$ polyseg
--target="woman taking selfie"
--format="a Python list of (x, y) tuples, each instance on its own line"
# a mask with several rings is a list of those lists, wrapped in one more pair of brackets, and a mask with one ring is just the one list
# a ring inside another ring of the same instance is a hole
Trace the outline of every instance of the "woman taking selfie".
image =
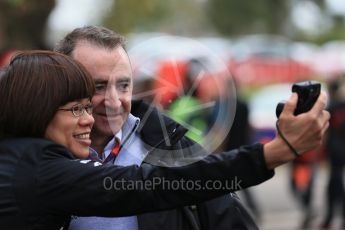
[[(166, 168), (147, 164), (140, 166), (122, 166), (106, 165), (86, 159), (90, 152), (90, 134), (93, 124), (91, 99), (95, 91), (94, 82), (88, 72), (79, 64), (67, 56), (49, 51), (28, 51), (17, 54), (5, 69), (0, 71), (0, 229), (60, 229), (67, 224), (72, 215), (81, 216), (125, 216), (174, 208), (193, 204), (220, 196), (236, 190), (260, 183), (273, 176), (273, 168), (294, 158), (288, 147), (284, 148), (282, 160), (276, 150), (271, 152), (274, 157), (269, 168), (266, 164), (267, 149), (284, 143), (278, 138), (264, 146), (260, 144), (245, 147), (229, 152), (209, 156), (199, 161), (186, 166)], [(295, 123), (306, 121), (311, 124), (317, 123), (313, 132), (307, 138), (309, 148), (319, 145), (328, 123), (329, 116), (325, 115), (317, 119), (309, 119), (309, 117), (294, 117)], [(322, 105), (326, 97), (322, 97), (317, 106), (311, 113), (324, 114)], [(192, 187), (187, 187), (183, 181), (192, 182)], [(217, 187), (210, 186), (210, 182), (217, 182)], [(233, 185), (234, 181), (240, 181), (239, 186)], [(179, 185), (171, 188), (173, 181)], [(285, 111), (286, 118), (289, 113)]]
[[(167, 209), (202, 201), (222, 195), (240, 188), (230, 187), (225, 189), (189, 190), (181, 186), (176, 189), (166, 189), (163, 184), (153, 184), (158, 178), (162, 181), (198, 180), (198, 185), (204, 187), (208, 181), (231, 182), (239, 165), (249, 163), (244, 157), (237, 159), (235, 168), (234, 155), (229, 153), (208, 157), (203, 160), (184, 167), (168, 168), (148, 165), (144, 167), (130, 166), (125, 167), (110, 165), (105, 165), (85, 159), (89, 156), (90, 134), (93, 123), (91, 99), (95, 90), (93, 80), (83, 67), (67, 56), (49, 51), (26, 51), (18, 54), (1, 74), (0, 83), (0, 218), (1, 229), (59, 229), (67, 223), (72, 215), (83, 216), (123, 216)], [(150, 185), (130, 189), (113, 185), (119, 181), (126, 183), (137, 182), (142, 185)], [(248, 180), (240, 185), (244, 187), (258, 183), (256, 178), (255, 182)], [(271, 173), (259, 180), (263, 181), (273, 175)], [(242, 179), (246, 181), (246, 174)]]

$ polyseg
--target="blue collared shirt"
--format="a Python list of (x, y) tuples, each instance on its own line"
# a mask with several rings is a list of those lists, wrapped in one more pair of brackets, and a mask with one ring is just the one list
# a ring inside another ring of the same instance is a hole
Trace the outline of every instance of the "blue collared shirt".
[[(127, 166), (135, 164), (136, 165), (140, 165), (145, 157), (148, 151), (145, 147), (139, 135), (136, 131), (139, 125), (140, 119), (130, 114), (121, 131), (117, 133), (114, 137), (106, 146), (102, 154), (104, 160), (109, 155), (115, 143), (115, 137), (120, 139), (122, 147), (118, 155), (115, 160), (114, 164), (117, 165)], [(127, 217), (112, 218), (100, 217), (77, 217), (72, 219), (69, 229), (72, 230), (82, 230), (86, 229), (91, 230), (138, 230), (138, 225), (137, 216), (129, 216)], [(117, 205), (115, 204), (108, 204), (111, 205)], [(93, 158), (90, 156), (91, 160)]]

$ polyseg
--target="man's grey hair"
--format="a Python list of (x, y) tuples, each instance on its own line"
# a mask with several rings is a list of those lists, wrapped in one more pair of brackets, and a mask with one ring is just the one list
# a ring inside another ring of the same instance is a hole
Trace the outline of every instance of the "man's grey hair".
[(94, 45), (105, 48), (109, 49), (113, 49), (119, 46), (123, 47), (125, 50), (125, 45), (126, 41), (124, 37), (118, 33), (104, 27), (100, 26), (85, 26), (83, 27), (77, 28), (68, 34), (61, 40), (55, 45), (54, 51), (65, 54), (70, 56), (74, 49), (77, 43), (81, 41), (86, 41)]

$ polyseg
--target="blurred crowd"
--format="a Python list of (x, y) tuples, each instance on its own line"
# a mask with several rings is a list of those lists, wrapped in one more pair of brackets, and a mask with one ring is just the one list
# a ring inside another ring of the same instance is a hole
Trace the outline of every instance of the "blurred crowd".
[[(318, 225), (322, 229), (330, 229), (335, 216), (340, 216), (345, 221), (344, 165), (345, 161), (344, 147), (345, 131), (345, 76), (339, 66), (326, 66), (314, 68), (311, 62), (318, 63), (318, 59), (293, 58), (287, 50), (283, 53), (276, 49), (272, 44), (268, 44), (264, 47), (246, 47), (242, 44), (242, 49), (247, 48), (247, 54), (235, 58), (229, 55), (226, 62), (227, 70), (210, 68), (210, 57), (201, 55), (189, 58), (164, 58), (156, 60), (156, 69), (145, 75), (140, 69), (140, 65), (136, 66), (134, 79), (137, 80), (134, 95), (158, 106), (161, 110), (180, 123), (189, 128), (188, 136), (208, 148), (210, 141), (209, 136), (216, 137), (212, 141), (216, 146), (212, 149), (214, 152), (236, 148), (244, 144), (255, 142), (266, 142), (272, 139), (274, 135), (274, 111), (265, 111), (265, 117), (271, 118), (271, 124), (266, 127), (257, 128), (249, 118), (251, 112), (248, 103), (255, 95), (255, 90), (271, 85), (285, 83), (291, 87), (293, 82), (315, 79), (321, 82), (329, 95), (329, 101), (328, 108), (332, 115), (330, 128), (326, 142), (323, 147), (309, 152), (298, 158), (290, 165), (290, 181), (291, 195), (296, 198), (303, 215), (300, 225), (301, 229), (312, 229), (312, 226)], [(313, 202), (315, 186), (319, 168), (327, 168), (329, 176), (327, 186), (324, 190), (324, 210), (314, 210)], [(249, 190), (243, 190), (243, 196), (254, 217), (259, 221), (261, 216), (260, 208), (254, 194)], [(271, 103), (270, 107), (275, 107), (276, 103)], [(328, 47), (327, 56), (331, 52)], [(256, 118), (257, 123), (262, 122)], [(273, 98), (277, 95), (269, 95)], [(231, 122), (226, 122), (230, 118)], [(320, 223), (315, 223), (316, 219)]]

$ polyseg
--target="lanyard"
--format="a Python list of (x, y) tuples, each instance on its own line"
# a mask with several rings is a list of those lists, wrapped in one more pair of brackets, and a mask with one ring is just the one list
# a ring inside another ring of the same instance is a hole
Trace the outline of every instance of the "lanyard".
[(117, 138), (115, 138), (115, 144), (107, 158), (102, 162), (105, 164), (109, 162), (114, 162), (121, 148), (119, 147), (121, 147), (120, 140)]

